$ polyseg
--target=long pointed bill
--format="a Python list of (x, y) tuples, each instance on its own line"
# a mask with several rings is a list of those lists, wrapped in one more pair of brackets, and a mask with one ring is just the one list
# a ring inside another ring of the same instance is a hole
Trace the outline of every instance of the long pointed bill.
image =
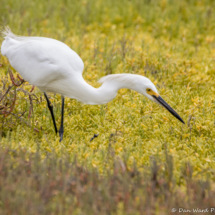
[(174, 116), (183, 123), (185, 124), (181, 117), (177, 114), (177, 112), (166, 103), (161, 96), (152, 95), (155, 100), (166, 109)]

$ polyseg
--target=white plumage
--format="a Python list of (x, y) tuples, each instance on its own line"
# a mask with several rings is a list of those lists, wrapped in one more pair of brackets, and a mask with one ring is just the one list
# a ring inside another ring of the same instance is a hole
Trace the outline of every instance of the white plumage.
[[(82, 59), (69, 47), (65, 44), (57, 40), (43, 37), (26, 37), (14, 35), (8, 27), (3, 32), (4, 40), (1, 47), (1, 53), (8, 58), (11, 65), (23, 78), (31, 84), (37, 86), (42, 92), (49, 92), (58, 93), (64, 96), (76, 99), (87, 104), (103, 104), (112, 100), (116, 95), (118, 90), (122, 88), (128, 88), (136, 91), (146, 96), (151, 100), (163, 105), (167, 109), (167, 107), (155, 98), (159, 96), (157, 89), (151, 81), (147, 78), (139, 75), (129, 74), (115, 74), (106, 76), (100, 79), (102, 86), (98, 88), (95, 88), (85, 82), (82, 76), (84, 65)], [(169, 110), (172, 114), (178, 118), (173, 112)], [(148, 88), (152, 91), (147, 92)], [(182, 118), (178, 119), (183, 122)]]

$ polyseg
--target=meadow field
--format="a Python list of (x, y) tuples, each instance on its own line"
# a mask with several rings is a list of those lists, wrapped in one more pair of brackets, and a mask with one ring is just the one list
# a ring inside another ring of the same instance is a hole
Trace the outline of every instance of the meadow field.
[[(32, 86), (25, 82), (21, 87), (12, 86), (8, 73), (8, 68), (12, 69), (15, 79), (17, 73), (10, 65), (6, 57), (0, 56), (0, 165), (0, 210), (1, 214), (168, 214), (172, 214), (171, 208), (184, 207), (214, 207), (215, 157), (215, 88), (214, 84), (215, 66), (215, 0), (183, 0), (179, 1), (165, 0), (81, 0), (77, 1), (61, 0), (49, 1), (1, 0), (0, 13), (0, 28), (7, 26), (17, 35), (50, 37), (64, 42), (80, 55), (85, 65), (83, 75), (85, 80), (94, 87), (99, 87), (99, 79), (107, 74), (130, 73), (146, 76), (155, 84), (160, 94), (179, 114), (185, 122), (185, 126), (161, 107), (136, 92), (126, 89), (119, 90), (117, 97), (106, 105), (86, 105), (66, 97), (65, 106), (64, 138), (61, 143), (54, 131), (51, 117), (43, 93), (37, 88), (30, 92)], [(58, 127), (60, 126), (61, 96), (57, 94), (48, 94), (53, 105)], [(108, 189), (110, 183), (115, 184), (111, 189), (116, 189), (116, 194)], [(95, 193), (104, 193), (96, 199), (93, 188), (98, 189)], [(79, 191), (72, 193), (75, 186), (79, 187)], [(100, 135), (90, 142), (94, 134)], [(28, 198), (26, 205), (21, 202)], [(180, 196), (179, 204), (176, 197)], [(67, 188), (69, 182), (72, 187)], [(72, 192), (67, 194), (67, 189)]]

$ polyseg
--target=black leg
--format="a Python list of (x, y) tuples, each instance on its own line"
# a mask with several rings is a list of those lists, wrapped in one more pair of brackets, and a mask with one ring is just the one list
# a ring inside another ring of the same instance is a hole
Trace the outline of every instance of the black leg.
[(64, 112), (64, 96), (62, 96), (62, 103), (61, 118), (61, 123), (59, 131), (60, 139), (60, 143), (62, 141), (63, 137), (64, 130), (63, 126)]
[(44, 92), (44, 95), (47, 101), (47, 104), (51, 114), (54, 126), (56, 134), (57, 134), (58, 131), (57, 128), (54, 115), (53, 110), (53, 106), (48, 98), (47, 94)]

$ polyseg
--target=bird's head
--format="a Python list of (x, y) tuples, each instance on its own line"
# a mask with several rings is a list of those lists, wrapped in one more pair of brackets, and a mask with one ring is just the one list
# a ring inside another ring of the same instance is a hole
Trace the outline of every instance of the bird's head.
[(116, 93), (119, 89), (124, 88), (128, 88), (136, 91), (145, 96), (152, 101), (157, 103), (162, 106), (166, 109), (174, 116), (183, 123), (185, 123), (184, 122), (181, 117), (177, 114), (175, 110), (168, 105), (159, 94), (154, 84), (147, 78), (143, 76), (134, 74), (125, 73), (123, 74), (113, 74), (106, 76), (102, 77), (99, 82), (104, 84), (102, 85), (106, 92), (112, 91), (113, 88), (114, 93), (111, 97), (112, 100), (116, 95)]
[(185, 122), (182, 119), (172, 107), (165, 102), (163, 98), (159, 95), (158, 91), (153, 83), (147, 78), (143, 76), (139, 76), (138, 74), (138, 78), (135, 81), (135, 90), (142, 94), (152, 101), (156, 103), (157, 103), (162, 106), (167, 110), (174, 116), (183, 123)]

